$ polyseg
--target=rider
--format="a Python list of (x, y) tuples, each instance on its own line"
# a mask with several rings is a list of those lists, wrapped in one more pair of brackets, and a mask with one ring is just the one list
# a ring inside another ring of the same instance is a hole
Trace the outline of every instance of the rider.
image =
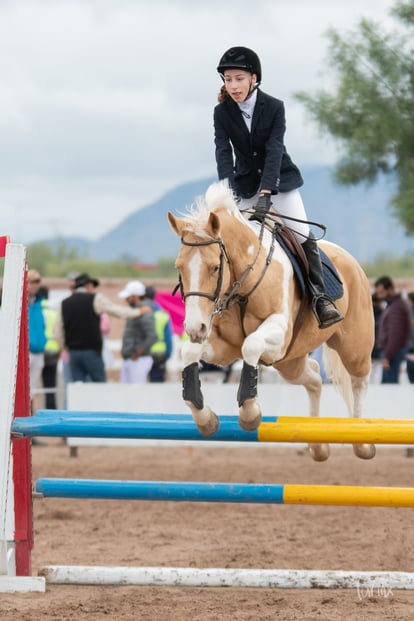
[(218, 97), (219, 103), (214, 110), (215, 146), (216, 160), (219, 179), (228, 179), (239, 201), (240, 209), (255, 208), (249, 219), (262, 223), (272, 204), (283, 222), (283, 215), (298, 219), (298, 222), (288, 220), (289, 225), (303, 249), (309, 264), (308, 286), (312, 297), (312, 307), (321, 329), (341, 321), (343, 317), (326, 293), (318, 247), (306, 221), (307, 217), (299, 189), (303, 184), (301, 173), (288, 154), (284, 145), (285, 117), (283, 102), (270, 96), (259, 89), (262, 75), (260, 59), (254, 51), (245, 47), (232, 47), (223, 54), (217, 69), (224, 83)]

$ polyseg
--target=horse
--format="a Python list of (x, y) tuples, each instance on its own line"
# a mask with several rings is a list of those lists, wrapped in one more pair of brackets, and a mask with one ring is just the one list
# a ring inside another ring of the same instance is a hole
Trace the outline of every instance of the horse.
[[(181, 243), (176, 260), (180, 287), (185, 306), (184, 327), (188, 337), (182, 348), (183, 372), (183, 399), (189, 408), (200, 433), (205, 436), (213, 435), (218, 430), (219, 418), (203, 400), (199, 375), (199, 359), (224, 367), (242, 358), (243, 364), (237, 395), (239, 410), (239, 425), (246, 430), (256, 430), (263, 418), (257, 398), (257, 370), (259, 364), (271, 366), (290, 384), (303, 385), (308, 395), (310, 416), (319, 417), (322, 382), (318, 362), (308, 354), (323, 344), (325, 364), (332, 381), (338, 388), (346, 404), (349, 416), (361, 417), (368, 385), (374, 336), (374, 323), (370, 287), (366, 275), (354, 257), (338, 245), (324, 240), (317, 243), (335, 267), (343, 286), (343, 294), (336, 304), (344, 317), (343, 321), (321, 330), (307, 299), (305, 306), (292, 265), (285, 248), (275, 239), (274, 231), (259, 223), (247, 220), (238, 208), (234, 195), (226, 180), (212, 184), (180, 218), (168, 211), (169, 223), (174, 233), (180, 237)], [(329, 456), (329, 444), (313, 443), (307, 446), (314, 461), (325, 461)], [(375, 446), (370, 444), (353, 444), (354, 455), (364, 460), (375, 456)]]

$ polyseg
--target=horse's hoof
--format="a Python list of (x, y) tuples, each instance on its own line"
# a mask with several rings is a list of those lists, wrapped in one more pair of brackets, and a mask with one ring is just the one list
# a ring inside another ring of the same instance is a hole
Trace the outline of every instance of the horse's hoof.
[(319, 462), (324, 462), (329, 458), (330, 454), (329, 444), (309, 444), (309, 451), (313, 460)]
[(260, 407), (257, 402), (255, 398), (253, 399), (247, 399), (239, 409), (239, 417), (238, 421), (241, 428), (247, 431), (251, 431), (256, 430), (259, 426), (262, 419), (262, 415)]
[(354, 454), (361, 459), (369, 460), (375, 457), (376, 453), (376, 449), (375, 445), (369, 444), (354, 444), (353, 447)]
[(202, 436), (208, 437), (216, 433), (219, 427), (219, 420), (217, 416), (212, 411), (210, 419), (206, 424), (201, 425), (197, 425), (197, 427)]

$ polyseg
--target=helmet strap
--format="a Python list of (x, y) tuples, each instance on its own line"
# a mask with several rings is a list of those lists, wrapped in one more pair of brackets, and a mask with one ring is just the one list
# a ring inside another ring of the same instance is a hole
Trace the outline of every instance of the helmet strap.
[(257, 88), (259, 85), (256, 80), (256, 82), (255, 84), (252, 88), (252, 79), (250, 82), (249, 91), (244, 101), (246, 101), (250, 98), (253, 93)]

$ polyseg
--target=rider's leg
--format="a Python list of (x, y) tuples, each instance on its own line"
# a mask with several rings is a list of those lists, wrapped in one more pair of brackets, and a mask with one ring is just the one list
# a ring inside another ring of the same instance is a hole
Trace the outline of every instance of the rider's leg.
[(317, 245), (311, 232), (309, 238), (303, 242), (302, 247), (308, 260), (309, 272), (308, 285), (312, 299), (312, 309), (319, 323), (319, 328), (326, 328), (340, 321), (344, 318), (327, 294), (326, 295), (320, 256)]
[(318, 321), (319, 327), (324, 328), (328, 327), (342, 320), (343, 317), (325, 291), (322, 268), (318, 247), (306, 221), (307, 216), (299, 190), (295, 190), (285, 193), (281, 193), (272, 198), (274, 209), (281, 214), (295, 218), (305, 222), (297, 222), (286, 219), (285, 224), (291, 228), (295, 234), (297, 239), (302, 246), (308, 261), (309, 269), (308, 287), (311, 296), (312, 308)]

